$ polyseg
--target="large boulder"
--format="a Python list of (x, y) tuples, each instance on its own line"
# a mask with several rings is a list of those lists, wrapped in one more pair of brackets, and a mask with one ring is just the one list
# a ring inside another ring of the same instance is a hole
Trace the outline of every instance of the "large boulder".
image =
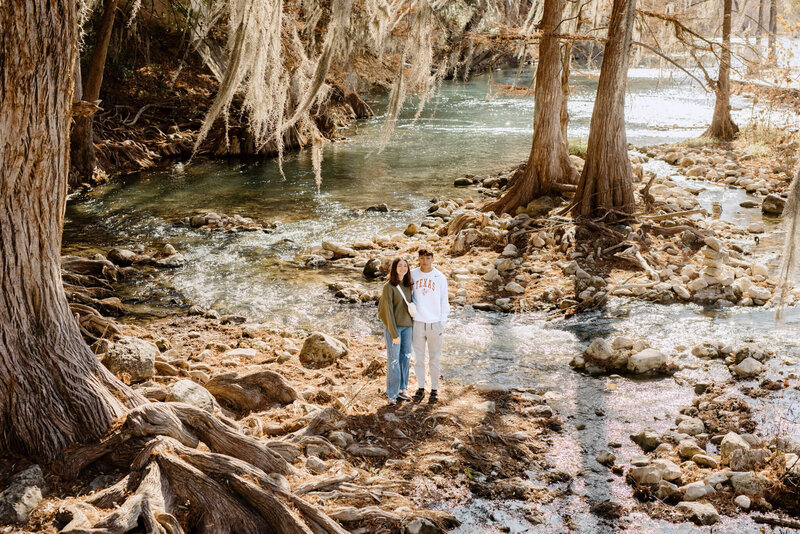
[(18, 524), (27, 522), (29, 513), (42, 501), (43, 495), (47, 493), (47, 485), (41, 469), (38, 465), (34, 465), (12, 476), (5, 488), (0, 494), (0, 524)]
[(657, 371), (663, 368), (667, 362), (667, 356), (663, 353), (654, 349), (646, 349), (631, 356), (628, 361), (627, 367), (629, 371), (638, 374), (642, 374)]
[(102, 363), (113, 373), (118, 376), (127, 374), (133, 382), (147, 379), (155, 375), (155, 358), (161, 353), (155, 344), (136, 337), (123, 337), (116, 341), (106, 354)]
[(210, 392), (202, 386), (188, 379), (183, 379), (171, 385), (167, 394), (166, 401), (171, 402), (183, 402), (212, 413), (214, 409), (214, 398)]
[(320, 332), (314, 332), (304, 342), (300, 352), (299, 358), (302, 364), (307, 367), (319, 368), (329, 366), (337, 360), (348, 354), (348, 349), (342, 342), (332, 337)]

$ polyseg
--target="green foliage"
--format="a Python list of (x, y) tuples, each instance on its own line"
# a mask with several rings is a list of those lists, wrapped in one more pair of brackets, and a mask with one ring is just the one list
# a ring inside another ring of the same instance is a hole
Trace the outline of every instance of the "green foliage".
[(588, 145), (588, 138), (583, 138), (569, 137), (568, 140), (568, 153), (585, 159)]

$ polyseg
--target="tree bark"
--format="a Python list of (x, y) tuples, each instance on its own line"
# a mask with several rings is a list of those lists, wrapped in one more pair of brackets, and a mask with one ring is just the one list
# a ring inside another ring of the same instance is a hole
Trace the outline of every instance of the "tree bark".
[(75, 2), (53, 0), (12, 0), (13, 8), (0, 10), (0, 139), (0, 193), (4, 203), (0, 213), (0, 401), (0, 450), (12, 450), (44, 462), (56, 458), (68, 446), (101, 437), (109, 430), (112, 420), (125, 413), (125, 405), (136, 405), (138, 397), (100, 364), (83, 340), (68, 307), (61, 280), (60, 263), (61, 236), (66, 198), (67, 152), (77, 34)]
[(509, 190), (498, 200), (486, 206), (485, 210), (500, 213), (512, 213), (519, 207), (524, 206), (534, 198), (553, 191), (556, 183), (576, 183), (577, 173), (569, 159), (566, 142), (561, 132), (562, 89), (560, 76), (561, 60), (559, 39), (555, 34), (562, 15), (564, 0), (545, 0), (543, 16), (540, 25), (541, 35), (539, 43), (539, 56), (536, 74), (533, 141), (531, 150), (527, 164), (522, 172), (517, 174)]
[(768, 63), (774, 66), (777, 62), (776, 40), (777, 28), (777, 12), (778, 8), (777, 4), (777, 0), (770, 0), (769, 22), (768, 45)]
[(763, 38), (764, 30), (763, 32), (764, 24), (764, 0), (759, 0), (758, 13), (758, 22), (756, 27), (757, 45), (759, 49), (759, 55), (761, 52), (761, 47), (763, 42)]
[(715, 97), (715, 105), (712, 123), (702, 136), (716, 138), (727, 141), (733, 139), (739, 129), (732, 119), (730, 112), (730, 72), (731, 52), (730, 45), (732, 0), (723, 0), (723, 31), (718, 80), (714, 85)]
[[(76, 116), (74, 121), (70, 140), (72, 169), (69, 180), (70, 186), (77, 186), (83, 181), (90, 180), (97, 164), (93, 136), (93, 115)], [(117, 0), (105, 0), (103, 12), (97, 31), (97, 36), (89, 70), (83, 89), (82, 99), (91, 102), (98, 101), (104, 72), (104, 68), (116, 10)]]
[(633, 214), (635, 207), (633, 192), (633, 174), (627, 151), (624, 110), (628, 62), (636, 4), (636, 0), (614, 0), (608, 34), (608, 38), (603, 57), (597, 93), (590, 124), (586, 161), (579, 181), (572, 212), (574, 216), (605, 217), (609, 220), (623, 219)]

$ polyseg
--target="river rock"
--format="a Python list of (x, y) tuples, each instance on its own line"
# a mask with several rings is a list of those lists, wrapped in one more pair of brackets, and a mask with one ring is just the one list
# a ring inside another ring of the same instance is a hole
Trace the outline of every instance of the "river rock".
[(734, 372), (740, 377), (753, 377), (763, 372), (764, 366), (755, 359), (748, 357), (734, 367)]
[(127, 374), (133, 382), (144, 380), (155, 375), (155, 358), (161, 353), (156, 345), (136, 337), (122, 337), (114, 343), (103, 359), (103, 364), (115, 375)]
[(351, 248), (343, 246), (343, 245), (328, 241), (323, 241), (321, 245), (324, 250), (328, 250), (334, 254), (334, 259), (345, 258), (358, 256), (355, 250)]
[(705, 432), (705, 426), (702, 420), (698, 418), (690, 417), (686, 417), (679, 423), (677, 428), (678, 432), (692, 436)]
[(678, 452), (681, 458), (690, 459), (694, 456), (698, 454), (705, 454), (705, 450), (701, 448), (692, 440), (681, 440), (678, 447)]
[(613, 339), (612, 344), (612, 348), (615, 350), (625, 350), (633, 348), (634, 342), (630, 337), (624, 336), (618, 336)]
[(747, 510), (751, 507), (751, 499), (745, 495), (739, 495), (734, 499), (734, 503), (742, 509)]
[(238, 348), (227, 350), (223, 355), (224, 360), (231, 360), (236, 358), (246, 360), (253, 360), (257, 358), (259, 354), (259, 350), (252, 348)]
[(644, 466), (640, 467), (634, 467), (630, 469), (630, 476), (640, 485), (657, 486), (662, 479), (660, 471), (655, 466)]
[(667, 459), (655, 459), (653, 462), (653, 466), (657, 468), (661, 474), (662, 478), (667, 481), (673, 482), (680, 479), (682, 475), (682, 473), (678, 465)]
[(613, 355), (613, 350), (610, 344), (604, 339), (598, 338), (593, 340), (585, 351), (584, 356), (600, 362), (605, 362), (611, 359)]
[(188, 379), (182, 379), (171, 385), (168, 392), (165, 400), (169, 402), (182, 402), (196, 407), (211, 413), (213, 413), (215, 403), (214, 398), (208, 390), (202, 386)]
[(376, 278), (381, 276), (381, 262), (378, 258), (373, 258), (367, 261), (363, 269), (363, 274), (366, 278), (371, 279)]
[(662, 479), (659, 483), (658, 488), (656, 492), (656, 498), (663, 500), (669, 500), (673, 499), (677, 500), (681, 496), (681, 492), (678, 486), (670, 482)]
[(27, 522), (29, 513), (38, 506), (47, 492), (48, 488), (41, 469), (38, 465), (34, 465), (12, 476), (8, 481), (6, 486), (0, 494), (0, 524), (19, 524)]
[(695, 501), (707, 496), (715, 493), (714, 488), (701, 481), (697, 481), (681, 487), (680, 489), (683, 495), (684, 501)]
[(419, 228), (416, 224), (412, 223), (410, 223), (405, 230), (404, 233), (407, 236), (413, 236), (419, 233)]
[(107, 259), (113, 263), (119, 266), (127, 266), (131, 265), (134, 261), (137, 255), (136, 253), (130, 250), (121, 248), (115, 248), (108, 252)]
[(786, 201), (781, 197), (775, 194), (768, 194), (764, 199), (761, 206), (762, 212), (769, 215), (773, 215), (780, 216), (783, 212), (785, 205)]
[(319, 474), (324, 473), (327, 469), (327, 465), (319, 458), (315, 456), (311, 455), (306, 459), (306, 466), (312, 473)]
[(667, 361), (667, 356), (659, 351), (652, 349), (646, 349), (631, 356), (628, 361), (627, 366), (628, 370), (637, 374), (641, 374), (656, 370), (666, 365)]
[(405, 534), (438, 534), (441, 530), (430, 520), (423, 517), (416, 517), (405, 526)]
[(761, 468), (766, 462), (771, 455), (770, 451), (766, 449), (739, 449), (731, 452), (729, 459), (729, 465), (732, 471), (749, 471)]
[(518, 294), (522, 294), (525, 292), (525, 288), (518, 283), (512, 281), (505, 286), (505, 290), (511, 293)]
[(718, 468), (718, 462), (712, 457), (708, 455), (704, 454), (696, 454), (690, 459), (694, 462), (699, 466), (714, 469)]
[(733, 488), (737, 493), (751, 495), (760, 493), (763, 491), (763, 487), (755, 474), (751, 472), (733, 472), (730, 477), (730, 481)]
[(332, 337), (320, 332), (315, 332), (306, 338), (300, 351), (299, 359), (304, 366), (309, 367), (326, 367), (348, 354), (348, 349), (342, 342)]
[(762, 362), (769, 358), (770, 352), (759, 344), (757, 343), (748, 343), (736, 349), (734, 355), (736, 363), (740, 363), (749, 357), (761, 362)]
[(597, 462), (604, 465), (613, 465), (616, 459), (616, 457), (613, 452), (606, 450), (599, 452), (596, 458)]
[(519, 254), (518, 250), (516, 246), (510, 243), (504, 248), (504, 249), (502, 253), (503, 256), (508, 257), (517, 257)]
[(724, 436), (720, 444), (720, 452), (723, 460), (727, 459), (737, 450), (748, 450), (751, 448), (749, 443), (743, 438), (735, 432), (730, 432)]
[(699, 525), (709, 525), (717, 523), (719, 520), (719, 515), (714, 506), (708, 503), (688, 502), (681, 502), (676, 506), (676, 510), (684, 515), (685, 518), (690, 520)]
[(648, 428), (636, 434), (630, 435), (630, 439), (635, 443), (641, 447), (644, 452), (649, 452), (655, 449), (661, 443), (660, 436), (653, 430)]

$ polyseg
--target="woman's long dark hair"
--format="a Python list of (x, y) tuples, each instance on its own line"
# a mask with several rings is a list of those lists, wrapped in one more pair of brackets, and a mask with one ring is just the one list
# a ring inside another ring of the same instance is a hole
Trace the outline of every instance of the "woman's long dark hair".
[(393, 260), (391, 265), (389, 282), (394, 286), (398, 285), (400, 281), (397, 271), (397, 266), (400, 261), (405, 261), (407, 265), (408, 269), (403, 279), (403, 285), (407, 287), (411, 287), (412, 283), (410, 275), (410, 266), (406, 260), (402, 258), (397, 258)]

